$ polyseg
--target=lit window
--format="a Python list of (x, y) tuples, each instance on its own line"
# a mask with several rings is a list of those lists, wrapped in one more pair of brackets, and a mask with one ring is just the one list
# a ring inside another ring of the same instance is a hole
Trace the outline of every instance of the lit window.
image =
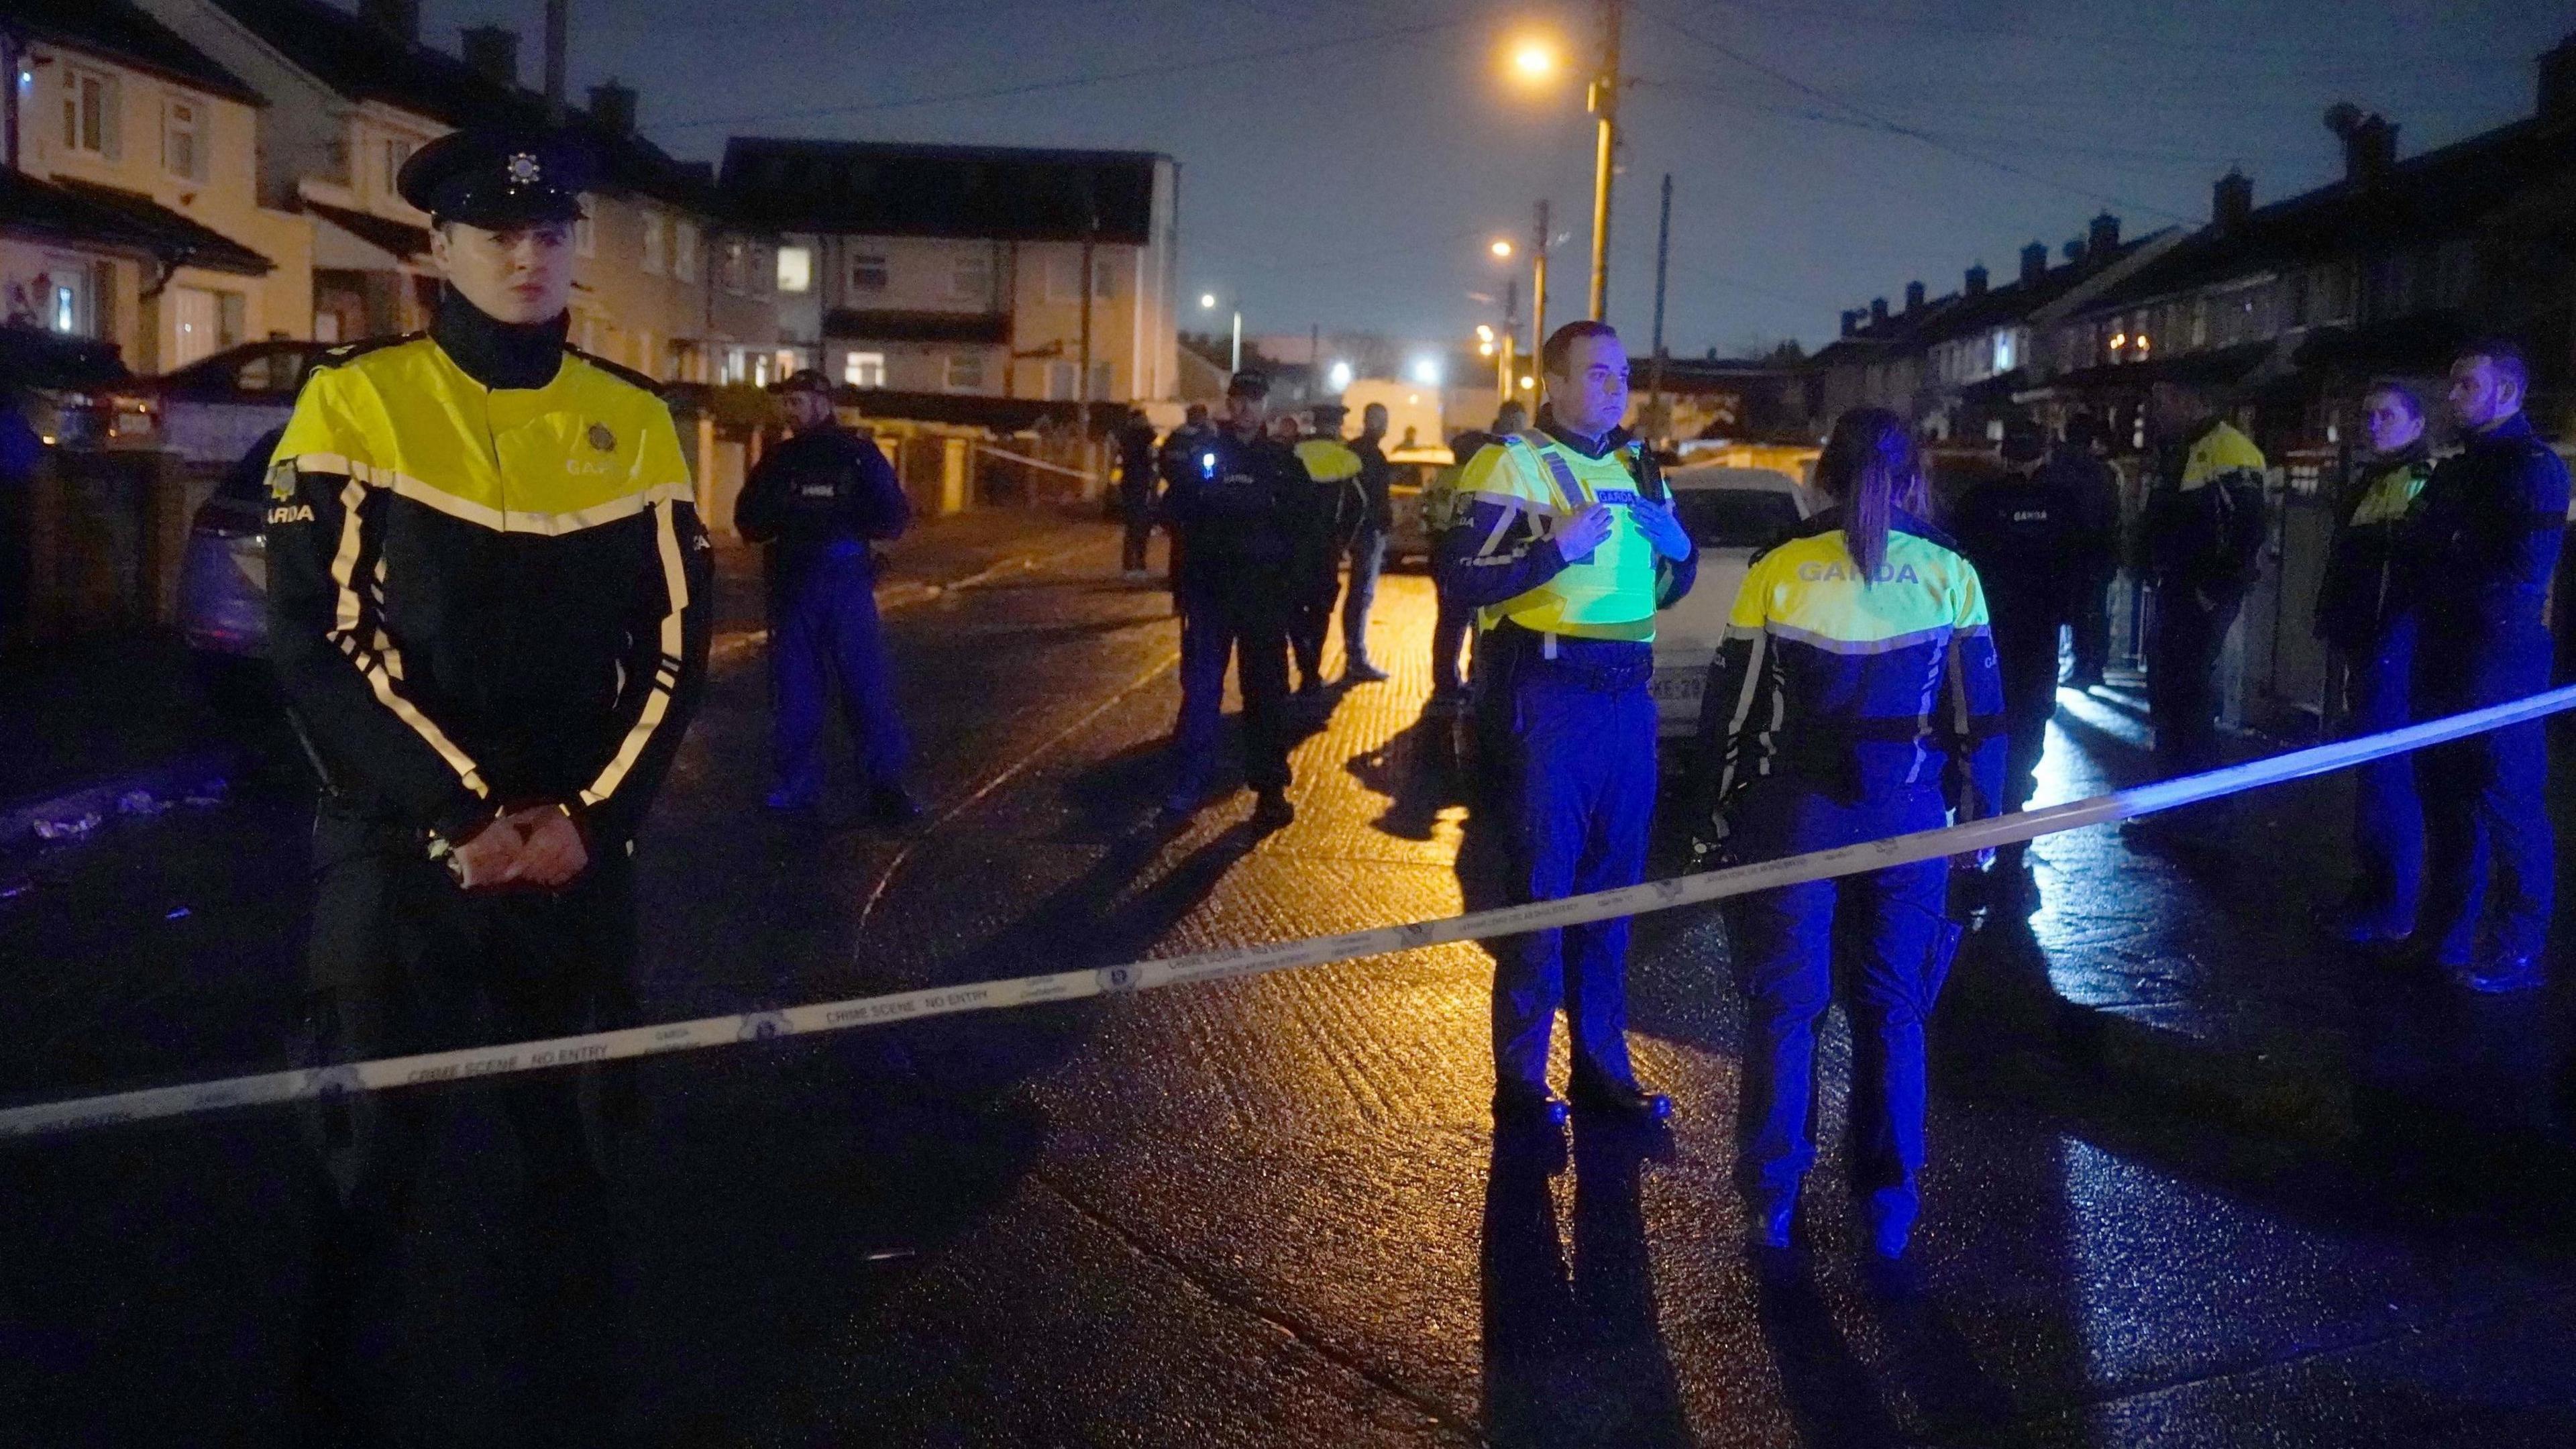
[(164, 169), (174, 176), (189, 179), (204, 179), (200, 108), (192, 102), (170, 99), (164, 104), (163, 157)]
[(951, 391), (973, 391), (982, 389), (985, 385), (984, 357), (979, 353), (957, 353), (946, 356), (944, 372), (944, 386)]
[(853, 293), (881, 293), (888, 289), (890, 282), (890, 272), (887, 258), (881, 254), (851, 254), (847, 262), (847, 289)]
[(881, 389), (886, 386), (886, 356), (880, 352), (852, 352), (846, 355), (844, 373), (845, 381), (853, 387)]
[(2013, 370), (2017, 363), (2017, 339), (2011, 330), (1999, 330), (1994, 336), (1992, 354), (1992, 370), (1998, 375)]
[(812, 251), (804, 246), (784, 246), (778, 250), (776, 268), (776, 284), (779, 291), (786, 293), (806, 293), (812, 287)]

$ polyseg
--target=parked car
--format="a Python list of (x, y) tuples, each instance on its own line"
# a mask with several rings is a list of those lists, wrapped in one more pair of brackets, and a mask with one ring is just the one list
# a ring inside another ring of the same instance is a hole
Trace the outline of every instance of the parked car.
[(1451, 451), (1445, 446), (1395, 450), (1387, 455), (1392, 474), (1389, 491), (1393, 523), (1389, 534), (1386, 562), (1389, 567), (1416, 560), (1429, 564), (1433, 545), (1421, 513), (1421, 495), (1436, 473), (1453, 462)]
[(1657, 617), (1652, 691), (1657, 705), (1660, 736), (1667, 740), (1696, 734), (1708, 669), (1726, 633), (1728, 617), (1755, 554), (1788, 538), (1813, 511), (1809, 492), (1787, 474), (1771, 469), (1703, 465), (1678, 467), (1667, 475), (1679, 520), (1701, 548), (1697, 579), (1690, 595)]
[(284, 425), (306, 374), (316, 359), (337, 344), (272, 339), (231, 348), (169, 373), (130, 381), (92, 395), (97, 417), (94, 434), (104, 446), (156, 448), (174, 452), (192, 462), (220, 465), (234, 461), (261, 435)]
[(181, 563), (177, 609), (180, 631), (197, 655), (201, 674), (239, 672), (232, 664), (264, 660), (267, 650), (267, 565), (263, 517), (269, 500), (265, 480), (268, 460), (282, 433), (282, 421), (237, 455), (213, 494), (196, 512)]

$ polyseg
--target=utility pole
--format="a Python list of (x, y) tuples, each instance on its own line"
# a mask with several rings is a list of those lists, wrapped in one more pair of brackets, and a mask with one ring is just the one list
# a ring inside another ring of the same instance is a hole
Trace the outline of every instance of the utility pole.
[(1594, 195), (1589, 314), (1592, 320), (1603, 320), (1606, 312), (1613, 181), (1617, 141), (1617, 116), (1621, 87), (1621, 27), (1623, 0), (1604, 0), (1605, 43), (1602, 69), (1590, 87), (1590, 109), (1597, 118), (1596, 181)]
[(1549, 202), (1542, 198), (1536, 204), (1536, 231), (1533, 250), (1534, 270), (1531, 343), (1527, 354), (1534, 364), (1541, 355), (1546, 334), (1548, 297), (1547, 280), (1549, 245)]
[(15, 29), (0, 25), (0, 130), (5, 130), (5, 159), (7, 172), (18, 173), (21, 163), (21, 112), (19, 76), (25, 44)]
[(549, 124), (561, 125), (566, 115), (566, 90), (569, 0), (545, 0), (545, 70), (544, 91)]
[(1323, 365), (1320, 352), (1320, 323), (1310, 323), (1310, 339), (1308, 385), (1307, 390), (1310, 404), (1322, 400), (1323, 382)]
[(1514, 393), (1518, 293), (1518, 277), (1507, 277), (1503, 300), (1502, 323), (1496, 340), (1497, 356), (1497, 406), (1509, 402)]
[(1666, 292), (1673, 185), (1672, 173), (1665, 173), (1662, 179), (1653, 315), (1652, 352), (1649, 380), (1650, 409), (1656, 414), (1662, 426), (1669, 427), (1669, 420), (1662, 418), (1663, 399), (1662, 389), (1666, 356), (1664, 333)]
[(1080, 255), (1079, 369), (1080, 375), (1077, 392), (1080, 435), (1087, 447), (1091, 439), (1092, 417), (1093, 278), (1095, 238), (1098, 226), (1096, 208), (1088, 215)]

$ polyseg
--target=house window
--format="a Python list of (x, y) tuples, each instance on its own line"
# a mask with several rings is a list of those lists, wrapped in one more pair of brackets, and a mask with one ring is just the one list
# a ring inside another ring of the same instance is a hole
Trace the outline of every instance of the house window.
[(116, 82), (110, 75), (67, 66), (64, 72), (64, 144), (66, 149), (113, 159), (116, 154)]
[(1096, 300), (1109, 300), (1115, 297), (1115, 282), (1117, 269), (1113, 258), (1095, 255), (1093, 266), (1093, 295)]
[(164, 293), (171, 313), (172, 356), (166, 370), (182, 367), (240, 342), (245, 329), (246, 299), (242, 293), (174, 286)]
[(845, 355), (844, 379), (852, 387), (880, 389), (886, 386), (886, 357), (882, 352), (854, 352)]
[(953, 259), (949, 291), (953, 299), (989, 304), (993, 290), (993, 273), (992, 258), (988, 252), (979, 249), (960, 253)]
[(698, 262), (699, 234), (696, 223), (683, 219), (673, 222), (673, 274), (679, 281), (690, 282), (696, 280)]
[(890, 273), (887, 259), (883, 254), (853, 253), (847, 257), (847, 290), (852, 293), (881, 293), (889, 289)]
[(641, 270), (648, 275), (663, 275), (665, 271), (663, 227), (659, 215), (648, 210), (641, 213), (643, 225)]
[(1047, 400), (1056, 401), (1073, 400), (1078, 373), (1077, 364), (1068, 362), (1055, 362), (1048, 365), (1046, 392)]
[(416, 148), (408, 138), (389, 138), (382, 143), (383, 165), (383, 188), (387, 194), (397, 194), (399, 173)]
[(811, 290), (813, 254), (809, 248), (802, 246), (782, 246), (777, 253), (775, 276), (777, 290), (783, 293), (798, 294)]
[[(1045, 272), (1046, 296), (1050, 302), (1079, 302), (1080, 254), (1076, 253), (1052, 258)], [(1110, 258), (1095, 256), (1093, 267), (1093, 297), (1098, 300), (1109, 300), (1114, 294), (1115, 267)]]
[(945, 357), (944, 386), (951, 391), (979, 391), (985, 386), (984, 357), (979, 353), (954, 353)]
[(1091, 384), (1088, 397), (1092, 401), (1104, 401), (1113, 397), (1114, 367), (1112, 363), (1104, 361), (1096, 361), (1091, 366)]
[(162, 160), (165, 171), (179, 178), (201, 180), (205, 177), (201, 108), (194, 102), (174, 98), (164, 101)]
[(2018, 339), (2011, 329), (2000, 329), (1992, 337), (1992, 372), (1997, 376), (2012, 371), (2018, 363)]
[(585, 206), (583, 213), (573, 223), (573, 236), (576, 255), (585, 258), (596, 256), (596, 229), (589, 207)]

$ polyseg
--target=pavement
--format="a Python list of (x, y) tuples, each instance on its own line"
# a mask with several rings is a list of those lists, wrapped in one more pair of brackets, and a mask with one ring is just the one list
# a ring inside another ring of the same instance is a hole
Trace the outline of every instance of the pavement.
[[(638, 1072), (644, 1120), (619, 1151), (614, 1290), (577, 1318), (615, 1346), (616, 1380), (573, 1425), (532, 1426), (526, 1390), (572, 1354), (521, 1288), (508, 1130), (469, 1096), (407, 1243), (401, 1442), (725, 1445), (2563, 1445), (2576, 1439), (2576, 1261), (2565, 1180), (2505, 1139), (2385, 1132), (2373, 1092), (2346, 1091), (2361, 1131), (2314, 1131), (2127, 1064), (2164, 1042), (2195, 1061), (2312, 1022), (2319, 1064), (2349, 1071), (2377, 1003), (2432, 1078), (2463, 1092), (2487, 1069), (2485, 1024), (2406, 1006), (2419, 983), (2319, 963), (2295, 912), (2334, 886), (2334, 798), (2286, 795), (2241, 819), (2232, 862), (2135, 856), (2108, 830), (2042, 843), (2040, 912), (1980, 929), (1943, 1008), (1919, 1294), (1892, 1297), (1864, 1277), (1830, 1165), (1810, 1193), (1806, 1251), (1789, 1272), (1755, 1272), (1729, 1176), (1741, 1017), (1715, 912), (1673, 911), (1639, 921), (1631, 996), (1640, 1070), (1682, 1102), (1668, 1136), (1580, 1124), (1563, 1152), (1496, 1137), (1485, 1117), (1488, 955), (1470, 942), (1246, 980), (654, 1059)], [(848, 782), (819, 818), (765, 817), (765, 684), (738, 560), (728, 561), (727, 649), (640, 855), (649, 1013), (666, 1019), (1281, 939), (1453, 912), (1487, 888), (1438, 729), (1422, 722), (1432, 601), (1419, 574), (1387, 579), (1374, 638), (1394, 681), (1340, 691), (1295, 752), (1297, 822), (1256, 835), (1240, 792), (1179, 827), (1157, 821), (1178, 643), (1164, 594), (1118, 583), (1113, 529), (1046, 517), (888, 616), (930, 820), (903, 835), (850, 828)], [(293, 1114), (256, 1110), (0, 1151), (20, 1251), (0, 1258), (0, 1401), (28, 1443), (269, 1444), (283, 1436), (308, 1223)], [(304, 804), (289, 790), (242, 789), (224, 804), (131, 818), (26, 858), (0, 913), (0, 998), (21, 1025), (0, 1039), (0, 1101), (278, 1066), (299, 990)], [(2138, 768), (2118, 692), (2066, 703), (2049, 788), (2082, 794)], [(1849, 1043), (1828, 1030), (1819, 1123), (1834, 1163)]]

